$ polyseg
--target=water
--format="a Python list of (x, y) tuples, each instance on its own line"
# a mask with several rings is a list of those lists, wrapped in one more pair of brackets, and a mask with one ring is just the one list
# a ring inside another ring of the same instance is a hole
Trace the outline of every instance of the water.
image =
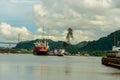
[(62, 57), (48, 56), (39, 56), (20, 54), (0, 54), (0, 80), (120, 80), (120, 69), (118, 69), (101, 65), (101, 57), (89, 57), (75, 56), (77, 57), (69, 56)]

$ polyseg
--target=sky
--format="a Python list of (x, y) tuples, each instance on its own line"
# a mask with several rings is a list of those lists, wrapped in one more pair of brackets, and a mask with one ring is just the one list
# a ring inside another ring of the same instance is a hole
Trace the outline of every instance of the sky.
[[(21, 41), (32, 40), (40, 38), (46, 38), (51, 39), (56, 41), (59, 40), (66, 41), (66, 36), (67, 30), (68, 28), (72, 28), (73, 30), (74, 39), (72, 39), (71, 43), (78, 43), (84, 41), (88, 41), (97, 40), (102, 37), (106, 36), (111, 33), (115, 31), (120, 29), (120, 0), (1, 0), (0, 5), (0, 42), (6, 41), (13, 42), (17, 42), (18, 40), (18, 35), (20, 35), (20, 39)], [(43, 35), (43, 31), (44, 32), (44, 36), (41, 35)], [(44, 26), (44, 30), (43, 29)]]

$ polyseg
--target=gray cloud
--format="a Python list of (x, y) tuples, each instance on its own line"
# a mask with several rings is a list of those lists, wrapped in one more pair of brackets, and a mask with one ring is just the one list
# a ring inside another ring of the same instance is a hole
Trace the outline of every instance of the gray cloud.
[[(59, 0), (61, 1), (53, 0), (43, 0), (41, 4), (36, 4), (33, 6), (33, 10), (36, 17), (35, 16), (35, 21), (39, 27), (44, 24), (47, 28), (62, 31), (63, 29), (63, 31), (70, 27), (74, 29), (72, 30), (80, 30), (76, 32), (78, 33), (80, 31), (81, 31), (85, 34), (80, 34), (78, 35), (83, 35), (89, 33), (91, 33), (91, 35), (86, 35), (88, 40), (97, 39), (110, 33), (111, 32), (116, 30), (120, 28), (117, 25), (116, 28), (111, 27), (115, 25), (114, 23), (118, 24), (119, 20), (118, 22), (115, 22), (119, 19), (114, 20), (113, 18), (119, 14), (119, 10), (115, 10), (114, 6), (111, 0), (73, 0), (75, 1), (69, 0)], [(80, 37), (78, 36), (77, 36), (75, 37)], [(77, 38), (78, 40), (80, 39), (78, 38)], [(94, 37), (91, 36), (93, 35)], [(86, 40), (85, 38), (84, 40)]]
[[(76, 41), (74, 39), (74, 42), (78, 41), (91, 40), (95, 40), (107, 35), (116, 30), (120, 29), (119, 25), (120, 21), (120, 17), (119, 0), (73, 0), (37, 0), (41, 2), (40, 3), (38, 2), (36, 3), (32, 2), (34, 0), (29, 0), (34, 4), (32, 4), (33, 6), (33, 16), (32, 16), (36, 25), (38, 29), (42, 29), (43, 25), (45, 27), (46, 33), (47, 35), (49, 31), (51, 35), (54, 35), (54, 36), (52, 36), (56, 40), (61, 40), (65, 39), (64, 37), (66, 31), (70, 26), (74, 31), (74, 33)], [(55, 35), (58, 35), (60, 36), (55, 36)], [(24, 1), (26, 2), (28, 0)], [(22, 9), (24, 7), (23, 5)], [(13, 1), (15, 0), (11, 0)], [(28, 3), (29, 5), (29, 2)]]
[(112, 0), (113, 2), (114, 7), (119, 8), (120, 8), (120, 0)]

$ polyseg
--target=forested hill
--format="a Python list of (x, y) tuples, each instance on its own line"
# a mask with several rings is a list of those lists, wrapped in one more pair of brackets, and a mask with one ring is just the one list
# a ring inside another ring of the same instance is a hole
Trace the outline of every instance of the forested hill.
[[(20, 43), (16, 45), (17, 46), (13, 48), (15, 49), (25, 49), (30, 50), (34, 48), (35, 47), (34, 43), (38, 41), (37, 38), (36, 40), (28, 41), (20, 42)], [(48, 42), (51, 50), (53, 50), (54, 46), (56, 48), (61, 48), (63, 42), (61, 41), (56, 41), (58, 42), (54, 41), (53, 41), (49, 39), (45, 40)], [(43, 38), (42, 40), (39, 40), (43, 42)]]
[[(103, 37), (98, 40), (91, 41), (85, 42), (85, 41), (75, 45), (69, 45), (65, 47), (63, 47), (63, 43), (65, 42), (61, 41), (55, 41), (48, 39), (47, 40), (48, 44), (49, 42), (50, 50), (51, 50), (63, 48), (70, 52), (72, 52), (76, 53), (82, 51), (88, 51), (103, 50), (101, 51), (107, 50), (111, 50), (111, 49), (115, 42), (115, 45), (117, 45), (117, 41), (120, 41), (120, 30), (119, 30), (117, 31), (116, 31), (105, 37)], [(33, 41), (28, 41), (20, 42), (19, 45), (18, 43), (16, 47), (13, 48), (17, 49), (24, 49), (31, 50), (35, 47), (34, 44), (37, 40), (31, 40)], [(41, 41), (43, 41), (42, 39)]]
[[(64, 43), (66, 42), (62, 41), (55, 41), (48, 39), (45, 40), (49, 43), (50, 50), (52, 51), (56, 49), (64, 49), (69, 52), (74, 53), (75, 53), (79, 52), (80, 48), (81, 48), (87, 44), (87, 42), (82, 42), (76, 45), (70, 45), (70, 44), (65, 46)], [(15, 49), (22, 49), (33, 50), (35, 46), (34, 43), (38, 40), (31, 40), (33, 41), (28, 41), (20, 42), (20, 43), (16, 45), (17, 46), (13, 48)], [(39, 40), (42, 41), (44, 40)]]
[(111, 50), (112, 46), (114, 45), (118, 46), (117, 45), (120, 45), (120, 44), (118, 44), (118, 41), (120, 41), (120, 30), (119, 30), (117, 31), (116, 31), (105, 37), (100, 38), (99, 40), (93, 41), (89, 41), (87, 45), (81, 48), (81, 50), (91, 51), (98, 50)]

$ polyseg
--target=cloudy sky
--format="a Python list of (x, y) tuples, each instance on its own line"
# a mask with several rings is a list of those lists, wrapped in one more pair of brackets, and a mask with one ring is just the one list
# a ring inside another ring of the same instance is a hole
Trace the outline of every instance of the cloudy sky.
[(1, 0), (0, 5), (0, 41), (12, 41), (17, 42), (18, 34), (20, 34), (20, 37), (21, 41), (24, 40), (33, 40), (39, 38), (43, 38), (42, 36), (43, 32), (43, 25), (44, 27), (44, 38), (48, 38), (50, 39), (57, 40), (61, 40), (65, 41), (66, 40), (65, 35), (66, 35), (66, 31), (68, 28), (72, 28), (74, 32), (74, 38), (72, 41), (73, 43), (77, 43), (83, 41), (87, 41), (96, 40), (113, 32), (120, 29), (120, 0)]

